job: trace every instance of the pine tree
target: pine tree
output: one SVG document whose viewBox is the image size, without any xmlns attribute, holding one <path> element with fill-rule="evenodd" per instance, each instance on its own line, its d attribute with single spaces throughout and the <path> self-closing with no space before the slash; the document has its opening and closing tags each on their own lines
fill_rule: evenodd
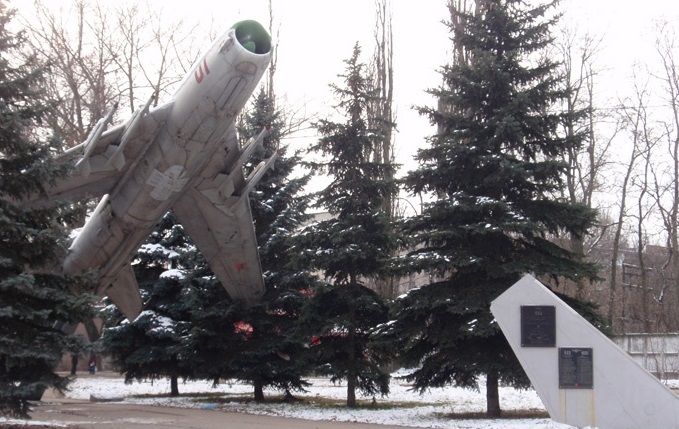
<svg viewBox="0 0 679 429">
<path fill-rule="evenodd" d="M 327 208 L 333 218 L 308 227 L 302 236 L 306 239 L 303 249 L 311 264 L 333 282 L 333 287 L 318 290 L 307 309 L 303 322 L 304 331 L 314 335 L 315 353 L 318 364 L 324 366 L 333 379 L 347 379 L 347 406 L 356 406 L 355 392 L 357 388 L 366 394 L 387 393 L 389 376 L 378 366 L 377 355 L 371 351 L 371 331 L 378 324 L 387 320 L 387 310 L 379 296 L 364 286 L 363 281 L 376 278 L 384 273 L 388 264 L 388 256 L 393 249 L 395 240 L 386 214 L 381 209 L 384 199 L 391 194 L 394 184 L 384 180 L 385 170 L 394 168 L 388 164 L 374 162 L 370 156 L 379 140 L 379 131 L 368 126 L 366 106 L 372 97 L 363 65 L 359 62 L 360 48 L 357 43 L 350 58 L 346 62 L 343 86 L 331 85 L 338 99 L 337 111 L 343 116 L 341 123 L 323 119 L 316 126 L 321 137 L 312 150 L 326 156 L 327 160 L 310 164 L 315 170 L 332 175 L 332 183 L 317 195 L 319 206 Z"/>
<path fill-rule="evenodd" d="M 294 177 L 295 169 L 300 162 L 298 154 L 288 155 L 286 146 L 280 146 L 285 124 L 283 112 L 276 107 L 275 98 L 263 88 L 254 100 L 252 108 L 245 114 L 239 131 L 243 138 L 253 137 L 264 128 L 269 129 L 263 143 L 263 151 L 253 157 L 252 166 L 278 152 L 275 168 L 267 172 L 250 197 L 251 206 L 259 248 L 260 259 L 265 279 L 266 293 L 262 304 L 250 309 L 245 319 L 252 328 L 243 349 L 233 362 L 234 371 L 239 379 L 252 383 L 255 390 L 255 400 L 260 401 L 264 400 L 263 389 L 268 386 L 285 391 L 288 396 L 291 391 L 302 391 L 307 384 L 302 378 L 307 369 L 306 349 L 301 340 L 293 335 L 301 310 L 307 299 L 303 292 L 313 286 L 317 280 L 304 268 L 296 264 L 293 251 L 298 230 L 307 219 L 306 212 L 309 199 L 301 194 L 309 176 Z"/>
<path fill-rule="evenodd" d="M 196 298 L 196 293 L 187 277 L 199 256 L 195 246 L 188 240 L 181 225 L 176 223 L 172 214 L 168 213 L 163 218 L 154 232 L 137 252 L 133 265 L 144 301 L 144 310 L 134 321 L 127 321 L 113 305 L 105 307 L 104 317 L 109 327 L 104 330 L 101 340 L 101 347 L 110 356 L 117 367 L 125 376 L 126 382 L 145 379 L 170 378 L 172 396 L 178 395 L 178 378 L 193 378 L 195 374 L 190 337 L 193 325 L 191 317 Z"/>
<path fill-rule="evenodd" d="M 396 303 L 395 322 L 384 329 L 387 334 L 398 340 L 404 362 L 419 367 L 407 377 L 420 390 L 452 383 L 467 387 L 477 387 L 479 376 L 486 375 L 488 415 L 499 416 L 498 381 L 525 387 L 527 379 L 489 312 L 489 303 L 525 273 L 576 280 L 595 276 L 594 267 L 583 262 L 580 257 L 554 243 L 553 238 L 565 232 L 580 237 L 592 223 L 595 213 L 583 206 L 569 203 L 558 196 L 565 167 L 559 160 L 562 154 L 578 142 L 557 137 L 556 128 L 562 116 L 551 108 L 563 96 L 555 63 L 541 54 L 552 39 L 549 32 L 556 19 L 549 17 L 555 2 L 534 6 L 521 0 L 478 0 L 476 13 L 454 10 L 459 25 L 451 26 L 455 46 L 468 54 L 468 60 L 442 68 L 443 86 L 429 91 L 449 109 L 419 108 L 439 130 L 430 138 L 428 147 L 418 152 L 419 168 L 406 175 L 406 188 L 414 194 L 429 193 L 436 199 L 425 206 L 422 214 L 407 220 L 403 227 L 413 250 L 405 261 L 410 270 L 431 272 L 439 280 L 411 292 Z"/>
<path fill-rule="evenodd" d="M 28 416 L 30 400 L 38 399 L 46 388 L 64 389 L 69 380 L 55 373 L 54 369 L 65 352 L 78 350 L 79 344 L 75 337 L 65 334 L 59 327 L 76 324 L 89 315 L 89 300 L 86 295 L 74 296 L 69 287 L 75 287 L 75 280 L 56 274 L 59 258 L 63 253 L 63 245 L 67 237 L 61 225 L 68 213 L 62 209 L 39 210 L 24 209 L 18 201 L 37 191 L 58 173 L 49 160 L 50 146 L 38 138 L 41 134 L 40 121 L 45 107 L 38 104 L 42 69 L 33 56 L 25 59 L 23 33 L 11 33 L 8 28 L 14 13 L 0 0 L 0 115 L 0 415 Z"/>
</svg>

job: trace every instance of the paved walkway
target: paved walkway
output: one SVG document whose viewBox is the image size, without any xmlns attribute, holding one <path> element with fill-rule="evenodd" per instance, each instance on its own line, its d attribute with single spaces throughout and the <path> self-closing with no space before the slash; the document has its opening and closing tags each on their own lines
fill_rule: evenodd
<svg viewBox="0 0 679 429">
<path fill-rule="evenodd" d="M 150 406 L 119 403 L 94 403 L 82 400 L 64 399 L 51 399 L 36 406 L 32 415 L 34 420 L 47 421 L 77 426 L 82 429 L 176 429 L 180 428 L 187 429 L 318 429 L 403 429 L 403 427 L 354 423 L 325 422 L 266 416 L 260 416 L 211 410 L 190 409 Z"/>
</svg>

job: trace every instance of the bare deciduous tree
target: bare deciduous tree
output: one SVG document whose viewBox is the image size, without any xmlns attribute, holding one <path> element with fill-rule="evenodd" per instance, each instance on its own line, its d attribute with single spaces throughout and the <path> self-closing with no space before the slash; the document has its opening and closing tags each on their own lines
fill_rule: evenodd
<svg viewBox="0 0 679 429">
<path fill-rule="evenodd" d="M 133 5 L 126 8 L 118 8 L 115 12 L 116 31 L 118 36 L 117 38 L 103 37 L 108 50 L 108 54 L 115 63 L 119 72 L 121 72 L 125 79 L 120 90 L 121 95 L 126 94 L 127 100 L 126 104 L 132 114 L 134 110 L 136 100 L 135 95 L 135 91 L 138 79 L 137 76 L 139 69 L 137 61 L 141 52 L 145 47 L 145 42 L 142 41 L 142 35 L 146 29 L 146 20 L 141 18 L 146 12 L 142 13 L 138 5 Z M 100 4 L 98 8 L 100 18 L 102 15 L 102 9 Z"/>
<path fill-rule="evenodd" d="M 648 243 L 648 237 L 646 233 L 646 225 L 655 204 L 650 194 L 650 178 L 653 149 L 659 139 L 655 137 L 648 115 L 647 106 L 642 102 L 643 94 L 638 96 L 640 101 L 638 110 L 636 114 L 638 118 L 638 129 L 633 131 L 638 134 L 638 152 L 643 162 L 639 172 L 631 180 L 637 189 L 636 212 L 634 216 L 636 220 L 636 256 L 639 274 L 639 282 L 635 286 L 640 292 L 641 309 L 636 318 L 641 319 L 641 325 L 644 332 L 652 332 L 651 325 L 651 315 L 649 310 L 651 286 L 649 282 L 649 268 L 647 268 L 645 250 Z"/>
<path fill-rule="evenodd" d="M 383 180 L 393 184 L 395 171 L 394 144 L 395 114 L 393 108 L 394 77 L 393 56 L 393 32 L 391 8 L 390 0 L 375 0 L 375 25 L 373 33 L 375 48 L 370 66 L 370 74 L 373 97 L 369 102 L 367 108 L 370 127 L 376 130 L 378 135 L 377 143 L 368 157 L 372 158 L 372 162 L 388 167 L 383 170 Z M 376 291 L 384 298 L 390 299 L 395 297 L 396 278 L 389 276 L 379 279 L 375 283 Z M 395 191 L 385 197 L 381 204 L 381 209 L 390 219 L 394 219 L 396 212 L 397 191 Z"/>
<path fill-rule="evenodd" d="M 52 66 L 48 87 L 49 91 L 46 101 L 57 106 L 49 110 L 48 123 L 69 146 L 83 141 L 93 125 L 117 102 L 130 112 L 153 95 L 153 106 L 157 105 L 163 94 L 169 92 L 186 74 L 185 62 L 193 53 L 194 27 L 186 30 L 183 21 L 169 21 L 151 10 L 135 4 L 116 7 L 102 1 L 90 2 L 75 0 L 68 8 L 55 10 L 41 0 L 36 3 L 37 23 L 31 25 L 34 47 Z"/>
<path fill-rule="evenodd" d="M 393 137 L 393 131 L 395 127 L 395 115 L 393 109 L 393 78 L 394 74 L 393 61 L 393 32 L 390 0 L 376 0 L 375 4 L 376 18 L 374 33 L 375 50 L 371 69 L 372 85 L 376 93 L 374 101 L 369 107 L 369 119 L 374 122 L 374 127 L 380 131 L 379 143 L 373 154 L 373 161 L 383 164 L 394 164 Z M 383 203 L 383 210 L 392 217 L 394 213 L 394 195 L 390 195 Z M 393 181 L 393 173 L 388 170 L 386 180 Z"/>
<path fill-rule="evenodd" d="M 75 1 L 68 11 L 54 12 L 39 0 L 36 4 L 37 14 L 37 24 L 28 27 L 32 29 L 32 48 L 42 56 L 50 65 L 50 72 L 46 81 L 47 88 L 45 103 L 53 107 L 47 111 L 47 122 L 68 147 L 77 144 L 85 139 L 90 129 L 117 100 L 118 95 L 110 81 L 115 65 L 113 59 L 109 56 L 101 36 L 110 32 L 107 20 L 96 26 L 88 24 L 89 11 L 84 1 Z M 92 35 L 91 28 L 97 28 L 96 33 Z"/>
<path fill-rule="evenodd" d="M 621 185 L 619 201 L 619 206 L 617 219 L 613 241 L 613 245 L 610 263 L 610 278 L 608 302 L 608 312 L 607 316 L 613 328 L 616 326 L 615 310 L 620 252 L 620 245 L 623 233 L 623 228 L 625 220 L 627 216 L 627 201 L 629 189 L 631 185 L 631 180 L 637 160 L 642 153 L 640 149 L 641 143 L 642 116 L 646 105 L 646 90 L 637 88 L 635 103 L 633 107 L 621 107 L 620 112 L 625 125 L 625 129 L 630 135 L 632 146 Z M 624 319 L 623 321 L 623 332 L 624 330 Z"/>
<path fill-rule="evenodd" d="M 580 37 L 575 30 L 564 28 L 556 44 L 556 56 L 561 59 L 561 66 L 564 76 L 565 94 L 561 129 L 564 137 L 572 143 L 562 161 L 568 166 L 565 177 L 564 197 L 573 203 L 578 203 L 594 209 L 597 203 L 593 200 L 595 193 L 606 186 L 604 179 L 605 170 L 609 163 L 609 154 L 611 146 L 620 131 L 619 123 L 614 121 L 614 126 L 601 127 L 601 124 L 610 122 L 612 115 L 595 108 L 595 87 L 597 75 L 595 62 L 599 49 L 600 41 L 587 34 Z M 596 228 L 587 236 L 569 238 L 571 250 L 586 258 L 612 225 L 607 222 L 601 222 L 601 217 Z M 576 296 L 580 299 L 586 299 L 586 280 L 580 280 L 576 286 Z"/>
<path fill-rule="evenodd" d="M 662 185 L 656 175 L 656 181 L 655 191 L 656 199 L 663 222 L 666 235 L 666 245 L 668 249 L 668 259 L 665 267 L 670 271 L 669 278 L 674 278 L 674 292 L 679 304 L 679 234 L 678 230 L 679 208 L 679 77 L 677 73 L 676 50 L 674 32 L 666 23 L 657 30 L 661 35 L 655 44 L 661 61 L 663 74 L 660 76 L 664 89 L 665 102 L 670 112 L 670 120 L 664 124 L 666 133 L 667 151 L 670 162 L 669 169 L 663 175 L 669 178 L 668 183 Z M 663 197 L 669 195 L 668 199 Z"/>
</svg>

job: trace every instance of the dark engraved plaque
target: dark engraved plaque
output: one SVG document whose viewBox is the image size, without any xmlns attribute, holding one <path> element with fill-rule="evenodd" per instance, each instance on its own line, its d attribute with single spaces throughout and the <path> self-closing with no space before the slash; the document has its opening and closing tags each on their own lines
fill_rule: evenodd
<svg viewBox="0 0 679 429">
<path fill-rule="evenodd" d="M 521 347 L 556 347 L 556 333 L 555 310 L 555 306 L 521 306 Z"/>
<path fill-rule="evenodd" d="M 562 389 L 593 389 L 593 352 L 592 348 L 559 348 L 559 387 Z"/>
</svg>

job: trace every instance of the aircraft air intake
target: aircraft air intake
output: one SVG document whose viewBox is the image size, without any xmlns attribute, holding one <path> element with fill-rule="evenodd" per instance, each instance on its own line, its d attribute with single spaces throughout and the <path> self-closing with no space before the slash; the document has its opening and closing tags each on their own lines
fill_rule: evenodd
<svg viewBox="0 0 679 429">
<path fill-rule="evenodd" d="M 261 55 L 269 53 L 271 49 L 271 38 L 267 31 L 257 22 L 253 20 L 247 20 L 236 23 L 233 27 L 235 31 L 237 42 L 247 50 L 255 54 Z"/>
</svg>

